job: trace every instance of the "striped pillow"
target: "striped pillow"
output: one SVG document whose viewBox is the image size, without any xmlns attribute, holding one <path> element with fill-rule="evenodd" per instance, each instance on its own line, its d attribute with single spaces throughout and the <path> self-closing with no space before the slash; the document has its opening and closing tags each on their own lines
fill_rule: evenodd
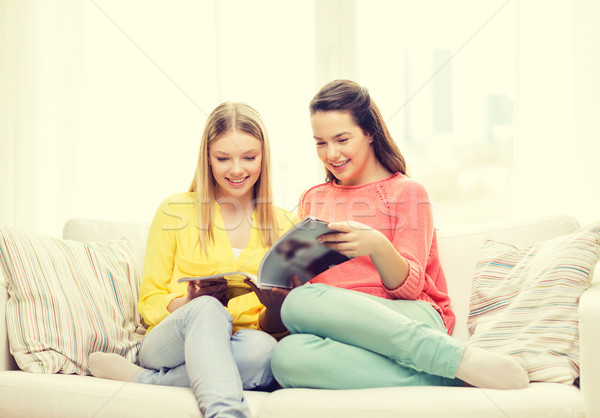
<svg viewBox="0 0 600 418">
<path fill-rule="evenodd" d="M 572 384 L 579 374 L 578 300 L 582 292 L 590 287 L 593 269 L 600 257 L 600 221 L 567 235 L 519 249 L 511 245 L 493 241 L 486 241 L 482 248 L 473 281 L 468 324 L 471 335 L 470 343 L 476 346 L 522 358 L 527 367 L 531 381 L 542 381 Z"/>
<path fill-rule="evenodd" d="M 114 352 L 134 361 L 140 344 L 135 333 L 138 315 L 136 311 L 139 277 L 131 244 L 125 239 L 104 243 L 86 243 L 57 239 L 46 236 L 0 227 L 0 265 L 6 278 L 9 296 L 6 306 L 6 319 L 11 352 L 20 368 L 28 372 L 45 373 L 88 374 L 88 354 L 95 351 Z"/>
</svg>

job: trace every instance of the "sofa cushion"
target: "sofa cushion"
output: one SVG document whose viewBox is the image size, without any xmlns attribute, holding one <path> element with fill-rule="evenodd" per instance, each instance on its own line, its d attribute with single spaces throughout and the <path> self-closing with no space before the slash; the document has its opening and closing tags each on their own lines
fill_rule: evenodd
<svg viewBox="0 0 600 418">
<path fill-rule="evenodd" d="M 468 324 L 472 335 L 470 342 L 476 346 L 519 357 L 525 361 L 531 381 L 547 381 L 571 384 L 579 374 L 579 347 L 578 304 L 581 293 L 590 287 L 592 272 L 600 256 L 600 221 L 568 235 L 521 248 L 495 241 L 488 241 L 483 245 L 475 271 Z"/>
<path fill-rule="evenodd" d="M 293 389 L 279 390 L 269 395 L 263 402 L 260 413 L 260 418 L 305 418 L 361 418 L 366 417 L 389 418 L 428 418 L 432 417 L 455 418 L 533 418 L 564 417 L 581 418 L 585 416 L 580 398 L 579 390 L 573 386 L 551 383 L 532 383 L 528 388 L 516 390 L 500 390 L 460 387 L 422 386 L 345 390 Z"/>
<path fill-rule="evenodd" d="M 0 265 L 6 276 L 9 299 L 6 304 L 6 320 L 11 351 L 21 370 L 40 373 L 66 373 L 87 374 L 88 353 L 96 351 L 114 352 L 134 361 L 139 347 L 139 338 L 135 333 L 138 317 L 136 310 L 139 276 L 131 245 L 126 239 L 103 243 L 85 243 L 57 239 L 42 235 L 0 227 Z"/>
<path fill-rule="evenodd" d="M 130 418 L 203 417 L 191 388 L 151 385 L 102 379 L 89 376 L 33 374 L 20 371 L 0 372 L 0 417 L 19 417 L 36 418 L 59 417 L 90 417 L 101 418 L 126 417 Z M 253 417 L 258 417 L 261 404 L 268 393 L 256 391 L 245 391 L 244 395 L 247 401 Z"/>
</svg>

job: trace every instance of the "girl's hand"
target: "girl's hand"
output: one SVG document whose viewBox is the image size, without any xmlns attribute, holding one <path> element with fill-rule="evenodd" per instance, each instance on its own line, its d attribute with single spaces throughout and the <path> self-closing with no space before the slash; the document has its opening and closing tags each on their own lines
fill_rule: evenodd
<svg viewBox="0 0 600 418">
<path fill-rule="evenodd" d="M 340 232 L 327 234 L 318 237 L 318 241 L 330 248 L 350 257 L 355 257 L 374 254 L 382 243 L 388 242 L 387 238 L 379 231 L 359 222 L 351 221 L 337 222 L 328 223 L 327 227 Z"/>
<path fill-rule="evenodd" d="M 276 312 L 280 312 L 281 306 L 286 297 L 292 289 L 276 288 L 276 287 L 260 289 L 251 279 L 245 279 L 244 282 L 250 286 L 252 290 L 257 296 L 259 300 L 267 309 L 274 313 Z M 300 283 L 296 276 L 293 277 L 293 288 L 297 287 Z"/>
<path fill-rule="evenodd" d="M 226 305 L 228 302 L 225 297 L 227 289 L 227 280 L 223 278 L 215 278 L 217 279 L 203 280 L 197 280 L 188 282 L 187 295 L 187 300 L 188 302 L 197 297 L 202 296 L 213 296 Z"/>
<path fill-rule="evenodd" d="M 276 333 L 285 331 L 286 329 L 283 323 L 282 324 L 280 313 L 283 302 L 292 289 L 275 288 L 261 289 L 250 279 L 245 279 L 244 282 L 250 286 L 252 290 L 257 296 L 259 300 L 266 308 L 261 314 L 259 318 L 259 324 L 262 329 L 268 332 Z M 302 284 L 300 281 L 295 275 L 292 280 L 294 288 Z"/>
</svg>

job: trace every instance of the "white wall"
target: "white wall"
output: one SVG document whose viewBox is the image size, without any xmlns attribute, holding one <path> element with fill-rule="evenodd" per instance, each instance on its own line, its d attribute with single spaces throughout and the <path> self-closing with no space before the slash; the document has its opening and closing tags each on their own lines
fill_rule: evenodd
<svg viewBox="0 0 600 418">
<path fill-rule="evenodd" d="M 517 60 L 517 84 L 515 162 L 513 192 L 513 215 L 517 217 L 564 213 L 572 211 L 573 188 L 569 187 L 573 161 L 571 143 L 573 135 L 573 72 L 572 47 L 573 43 L 572 4 L 561 0 L 519 1 L 518 11 Z M 544 19 L 540 18 L 542 8 Z"/>
<path fill-rule="evenodd" d="M 512 208 L 512 217 L 530 217 L 557 214 L 569 214 L 586 223 L 600 218 L 600 196 L 596 191 L 600 189 L 600 172 L 596 163 L 600 149 L 600 128 L 594 120 L 600 113 L 600 83 L 598 79 L 600 72 L 600 28 L 597 24 L 600 19 L 600 5 L 595 0 L 576 0 L 569 2 L 558 0 L 529 0 L 519 2 L 518 54 L 517 133 Z"/>
<path fill-rule="evenodd" d="M 156 0 L 90 1 L 0 0 L 0 224 L 58 235 L 66 218 L 77 216 L 149 222 L 159 201 L 169 193 L 187 189 L 195 164 L 200 135 L 207 113 L 221 100 L 245 100 L 256 106 L 265 118 L 272 140 L 277 204 L 293 210 L 300 191 L 323 179 L 312 145 L 306 105 L 318 87 L 331 78 L 357 75 L 356 55 L 349 45 L 361 43 L 351 18 L 357 7 L 345 7 L 346 2 L 294 2 L 284 6 L 273 0 L 245 2 L 241 12 L 232 2 L 183 0 L 169 3 Z M 600 6 L 596 0 L 518 0 L 517 132 L 511 216 L 517 218 L 559 213 L 573 214 L 585 222 L 600 218 L 600 177 L 596 162 L 600 149 L 600 127 L 593 121 L 600 112 L 600 26 Z M 230 53 L 237 44 L 246 48 L 241 56 Z M 378 101 L 384 112 L 392 110 L 384 98 Z M 282 99 L 271 100 L 264 91 L 276 92 Z M 316 46 L 312 56 L 304 52 L 306 45 Z M 277 36 L 289 29 L 295 36 Z"/>
<path fill-rule="evenodd" d="M 597 0 L 578 0 L 574 3 L 573 14 L 574 29 L 573 36 L 574 118 L 575 125 L 573 135 L 574 158 L 576 162 L 573 175 L 576 191 L 575 202 L 575 215 L 587 223 L 600 218 L 600 166 L 597 162 L 600 158 L 600 125 L 598 121 L 600 114 L 600 46 L 600 4 Z"/>
</svg>

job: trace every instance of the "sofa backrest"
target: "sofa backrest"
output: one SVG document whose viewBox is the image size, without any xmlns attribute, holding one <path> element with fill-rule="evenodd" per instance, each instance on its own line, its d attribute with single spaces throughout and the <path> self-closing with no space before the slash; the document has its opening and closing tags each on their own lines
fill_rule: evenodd
<svg viewBox="0 0 600 418">
<path fill-rule="evenodd" d="M 84 242 L 89 242 L 96 241 L 103 242 L 122 238 L 126 238 L 132 243 L 140 275 L 143 268 L 146 243 L 150 224 L 127 222 L 123 222 L 78 218 L 72 218 L 67 221 L 63 228 L 63 238 L 73 240 Z"/>
<path fill-rule="evenodd" d="M 456 324 L 452 335 L 465 341 L 470 337 L 467 328 L 471 282 L 480 247 L 484 241 L 490 239 L 504 242 L 519 246 L 524 246 L 573 232 L 580 226 L 575 218 L 564 216 L 555 216 L 531 221 L 503 222 L 445 228 L 438 230 L 438 239 L 440 260 L 446 276 L 449 294 L 452 301 L 452 307 L 456 315 Z M 63 238 L 81 241 L 106 241 L 125 237 L 132 242 L 140 273 L 143 268 L 144 256 L 149 224 L 75 218 L 67 221 L 63 229 Z"/>
</svg>

